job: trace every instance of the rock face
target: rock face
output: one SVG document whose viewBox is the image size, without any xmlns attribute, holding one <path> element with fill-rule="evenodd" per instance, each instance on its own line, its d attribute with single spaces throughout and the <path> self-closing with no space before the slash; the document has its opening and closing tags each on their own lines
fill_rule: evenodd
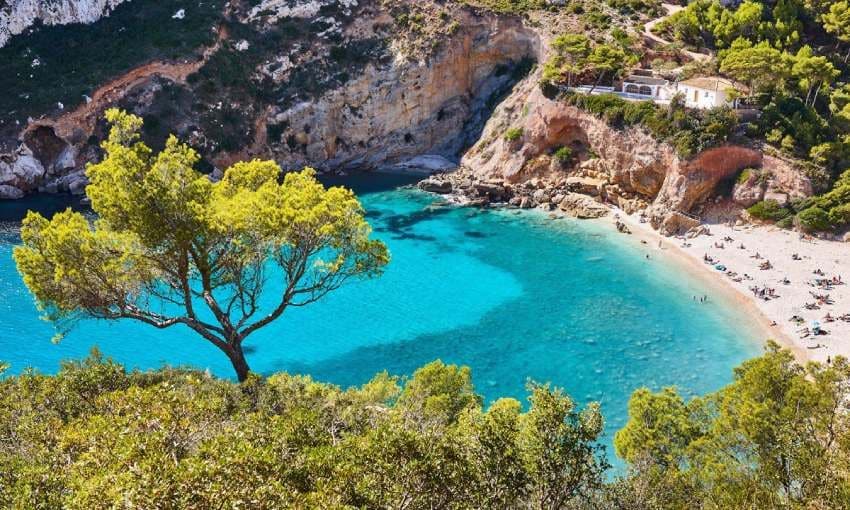
<svg viewBox="0 0 850 510">
<path fill-rule="evenodd" d="M 534 77 L 529 77 L 498 107 L 489 121 L 479 142 L 468 151 L 461 163 L 472 179 L 521 183 L 534 179 L 545 181 L 550 188 L 565 185 L 569 191 L 591 196 L 600 201 L 617 205 L 629 213 L 646 208 L 652 224 L 667 234 L 682 233 L 699 224 L 699 219 L 692 214 L 697 207 L 721 192 L 721 188 L 745 168 L 757 168 L 765 177 L 735 191 L 740 204 L 757 202 L 767 193 L 807 196 L 812 193 L 810 182 L 802 172 L 788 164 L 752 148 L 730 145 L 708 149 L 688 160 L 681 159 L 670 145 L 659 142 L 639 128 L 616 129 L 606 122 L 563 101 L 545 98 Z M 567 165 L 557 162 L 552 154 L 561 147 L 570 148 L 575 160 Z M 509 129 L 522 131 L 518 138 L 508 140 L 505 134 Z"/>
<path fill-rule="evenodd" d="M 734 146 L 723 146 L 704 151 L 689 161 L 679 161 L 672 165 L 654 202 L 654 208 L 658 210 L 690 212 L 694 206 L 708 198 L 720 182 L 735 176 L 740 171 L 747 168 L 761 167 L 762 161 L 762 152 L 753 149 Z"/>
<path fill-rule="evenodd" d="M 75 23 L 91 23 L 106 15 L 117 6 L 127 0 L 1 0 L 0 5 L 0 48 L 13 36 L 19 34 L 38 21 L 46 25 L 55 25 Z"/>
<path fill-rule="evenodd" d="M 749 207 L 764 199 L 767 186 L 766 180 L 765 180 L 761 171 L 750 171 L 746 178 L 737 182 L 733 189 L 732 199 L 737 204 L 743 207 Z"/>
<path fill-rule="evenodd" d="M 287 169 L 308 165 L 329 168 L 349 167 L 372 168 L 427 153 L 450 159 L 458 158 L 460 151 L 476 141 L 488 111 L 487 105 L 491 98 L 509 90 L 513 83 L 509 72 L 496 73 L 497 67 L 536 57 L 540 44 L 539 36 L 516 19 L 492 16 L 471 16 L 463 13 L 462 27 L 449 44 L 427 62 L 394 61 L 391 65 L 378 67 L 370 64 L 362 74 L 344 87 L 327 93 L 316 101 L 299 103 L 284 111 L 272 111 L 268 116 L 269 124 L 287 126 L 277 139 L 267 141 L 275 158 Z"/>
<path fill-rule="evenodd" d="M 529 178 L 555 175 L 577 174 L 591 177 L 604 175 L 609 183 L 617 185 L 628 192 L 652 197 L 660 190 L 668 170 L 678 160 L 670 147 L 657 142 L 647 134 L 637 129 L 615 130 L 603 121 L 561 101 L 548 99 L 542 94 L 536 80 L 531 78 L 521 84 L 510 97 L 501 104 L 487 125 L 480 141 L 464 156 L 462 164 L 489 178 L 500 177 L 515 183 Z M 557 147 L 569 147 L 582 161 L 578 169 L 561 169 L 552 165 L 550 155 Z M 523 133 L 519 145 L 504 139 L 504 132 L 513 127 L 522 127 Z"/>
<path fill-rule="evenodd" d="M 45 169 L 27 179 L 8 171 L 5 183 L 22 191 L 67 191 L 78 181 L 85 163 L 97 154 L 96 140 L 106 135 L 97 121 L 107 107 L 118 105 L 138 115 L 157 119 L 168 132 L 174 132 L 197 149 L 214 168 L 225 168 L 236 161 L 256 157 L 275 158 L 285 170 L 311 166 L 323 170 L 392 168 L 403 171 L 440 172 L 454 169 L 463 151 L 475 142 L 498 99 L 508 93 L 519 78 L 518 71 L 537 59 L 543 45 L 539 32 L 516 17 L 462 9 L 449 10 L 440 2 L 353 0 L 264 0 L 247 11 L 233 11 L 234 20 L 258 30 L 281 30 L 275 23 L 297 23 L 303 30 L 302 37 L 254 56 L 256 76 L 244 78 L 263 85 L 263 93 L 247 98 L 243 93 L 227 114 L 206 114 L 220 110 L 228 100 L 214 94 L 211 104 L 201 104 L 183 67 L 192 66 L 192 73 L 204 64 L 154 62 L 133 70 L 93 92 L 94 102 L 54 118 L 38 119 L 20 131 L 20 149 L 4 157 L 9 166 L 26 151 L 31 151 Z M 409 35 L 392 38 L 397 16 L 410 8 L 418 9 L 447 30 L 451 19 L 451 32 L 441 34 L 441 43 L 417 54 Z M 260 46 L 241 39 L 221 41 L 204 53 L 205 59 L 217 51 L 247 53 Z M 50 151 L 33 151 L 34 132 L 50 128 L 58 141 Z M 229 135 L 219 132 L 234 125 L 234 114 L 247 118 L 247 123 Z M 240 139 L 226 148 L 217 140 L 235 135 Z M 75 151 L 72 157 L 58 157 L 64 148 Z M 359 61 L 357 66 L 344 66 L 346 58 Z M 119 2 L 101 3 L 106 12 Z M 381 44 L 385 35 L 392 43 Z M 293 85 L 306 82 L 308 87 Z"/>
</svg>

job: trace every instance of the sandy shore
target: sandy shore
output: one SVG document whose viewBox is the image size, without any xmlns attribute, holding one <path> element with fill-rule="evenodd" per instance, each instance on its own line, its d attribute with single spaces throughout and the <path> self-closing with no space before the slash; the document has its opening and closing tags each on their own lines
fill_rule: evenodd
<svg viewBox="0 0 850 510">
<path fill-rule="evenodd" d="M 640 223 L 637 216 L 630 216 L 621 211 L 615 210 L 621 220 L 628 225 L 634 236 L 645 242 L 649 254 L 659 251 L 693 275 L 711 280 L 718 292 L 725 294 L 721 299 L 733 299 L 753 320 L 758 332 L 791 350 L 799 360 L 826 361 L 828 357 L 840 355 L 850 358 L 850 322 L 841 321 L 837 317 L 850 313 L 850 285 L 835 285 L 828 289 L 815 286 L 813 281 L 841 275 L 842 281 L 850 280 L 850 243 L 816 240 L 802 240 L 798 233 L 772 227 L 756 226 L 730 226 L 719 224 L 708 225 L 712 235 L 703 235 L 692 239 L 666 238 L 654 231 L 648 223 Z M 808 310 L 804 305 L 818 302 L 811 293 L 830 296 L 831 304 L 820 304 L 818 309 Z M 776 297 L 765 299 L 753 294 L 752 287 L 774 289 Z M 829 334 L 815 336 L 811 333 L 814 320 Z M 714 267 L 719 263 L 738 276 L 731 276 Z M 769 259 L 772 269 L 762 270 L 759 266 Z M 799 324 L 788 320 L 793 316 L 801 317 L 805 322 Z M 714 259 L 713 265 L 702 261 L 705 254 Z M 825 320 L 827 313 L 836 319 L 832 323 Z M 812 273 L 819 268 L 825 276 Z M 800 260 L 793 260 L 792 254 L 799 254 Z M 807 328 L 810 333 L 806 338 L 802 333 Z M 762 258 L 754 258 L 757 252 Z M 790 283 L 782 283 L 786 277 Z"/>
</svg>

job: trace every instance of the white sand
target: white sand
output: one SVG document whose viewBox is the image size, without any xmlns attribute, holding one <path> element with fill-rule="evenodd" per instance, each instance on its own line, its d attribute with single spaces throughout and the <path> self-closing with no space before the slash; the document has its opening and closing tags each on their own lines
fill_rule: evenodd
<svg viewBox="0 0 850 510">
<path fill-rule="evenodd" d="M 683 263 L 685 269 L 719 283 L 718 291 L 735 300 L 745 313 L 749 314 L 765 336 L 791 349 L 799 360 L 826 361 L 828 356 L 842 355 L 850 359 L 850 323 L 838 320 L 839 316 L 850 313 L 850 284 L 836 285 L 828 290 L 809 285 L 817 278 L 822 279 L 840 275 L 843 281 L 850 283 L 850 243 L 818 240 L 802 240 L 798 233 L 772 227 L 756 226 L 731 227 L 723 224 L 708 225 L 712 235 L 703 235 L 693 239 L 665 238 L 652 229 L 648 223 L 640 223 L 637 216 L 629 216 L 618 210 L 614 210 L 639 239 L 645 240 L 649 252 L 662 251 Z M 736 282 L 713 265 L 704 263 L 702 257 L 706 254 L 742 277 L 746 273 L 753 279 Z M 821 305 L 819 310 L 807 310 L 803 305 L 817 301 L 809 292 L 828 295 L 835 302 L 830 305 Z M 755 296 L 749 289 L 754 286 L 774 288 L 778 297 L 766 301 Z M 805 327 L 811 329 L 814 320 L 829 334 L 802 338 L 800 332 Z M 762 271 L 758 265 L 768 259 L 774 268 Z M 802 317 L 806 322 L 798 325 L 788 319 L 795 315 Z M 834 322 L 825 322 L 827 312 L 836 318 Z M 825 276 L 813 274 L 816 269 L 822 270 Z M 802 260 L 792 260 L 794 252 L 800 256 Z M 757 251 L 763 259 L 751 258 Z M 781 282 L 786 276 L 791 283 L 786 285 Z M 732 242 L 722 240 L 727 236 L 733 238 Z M 715 243 L 722 243 L 724 248 L 715 247 Z M 738 248 L 742 242 L 746 249 Z"/>
</svg>

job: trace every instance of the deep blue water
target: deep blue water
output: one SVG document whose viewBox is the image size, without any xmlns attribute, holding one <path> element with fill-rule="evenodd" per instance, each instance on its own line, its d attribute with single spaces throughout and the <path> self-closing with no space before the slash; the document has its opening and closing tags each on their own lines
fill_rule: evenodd
<svg viewBox="0 0 850 510">
<path fill-rule="evenodd" d="M 659 259 L 646 260 L 640 244 L 600 223 L 565 219 L 551 220 L 536 212 L 492 211 L 442 207 L 432 197 L 411 189 L 394 189 L 402 177 L 371 176 L 369 181 L 349 181 L 359 192 L 377 236 L 388 244 L 393 258 L 385 274 L 377 280 L 354 282 L 310 307 L 289 310 L 284 318 L 249 339 L 249 362 L 255 371 L 266 373 L 287 370 L 345 386 L 362 383 L 381 370 L 403 375 L 434 359 L 472 366 L 476 388 L 489 400 L 503 396 L 524 397 L 528 378 L 560 385 L 579 401 L 601 400 L 606 418 L 607 438 L 624 423 L 628 395 L 639 386 L 677 385 L 687 394 L 702 394 L 730 382 L 732 367 L 761 351 L 746 318 L 721 302 L 695 303 L 691 296 L 709 293 L 701 284 Z M 0 359 L 11 363 L 13 374 L 28 366 L 53 373 L 61 359 L 84 357 L 94 344 L 105 354 L 130 366 L 155 367 L 165 364 L 190 364 L 230 378 L 232 371 L 224 355 L 186 329 L 157 330 L 138 323 L 83 322 L 57 346 L 49 342 L 54 330 L 41 320 L 10 259 L 17 221 L 27 206 L 47 210 L 65 207 L 53 198 L 37 198 L 22 202 L 0 202 L 0 220 L 5 220 L 0 249 Z"/>
</svg>

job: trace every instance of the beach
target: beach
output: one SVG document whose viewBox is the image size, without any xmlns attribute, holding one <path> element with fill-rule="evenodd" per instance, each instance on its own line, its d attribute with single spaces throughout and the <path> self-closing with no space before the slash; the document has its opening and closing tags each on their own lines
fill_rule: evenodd
<svg viewBox="0 0 850 510">
<path fill-rule="evenodd" d="M 850 358 L 850 323 L 838 318 L 850 312 L 850 285 L 843 284 L 825 285 L 826 281 L 840 276 L 843 281 L 850 278 L 850 243 L 812 239 L 802 239 L 799 233 L 770 226 L 754 225 L 732 226 L 724 224 L 707 224 L 711 234 L 688 239 L 662 236 L 647 223 L 641 223 L 637 214 L 631 216 L 615 209 L 616 215 L 645 246 L 649 256 L 665 256 L 693 274 L 713 281 L 719 294 L 708 299 L 732 299 L 750 316 L 765 340 L 770 339 L 791 350 L 799 361 L 826 361 L 839 355 Z M 826 334 L 814 334 L 818 327 Z M 834 319 L 830 323 L 827 314 Z"/>
</svg>

